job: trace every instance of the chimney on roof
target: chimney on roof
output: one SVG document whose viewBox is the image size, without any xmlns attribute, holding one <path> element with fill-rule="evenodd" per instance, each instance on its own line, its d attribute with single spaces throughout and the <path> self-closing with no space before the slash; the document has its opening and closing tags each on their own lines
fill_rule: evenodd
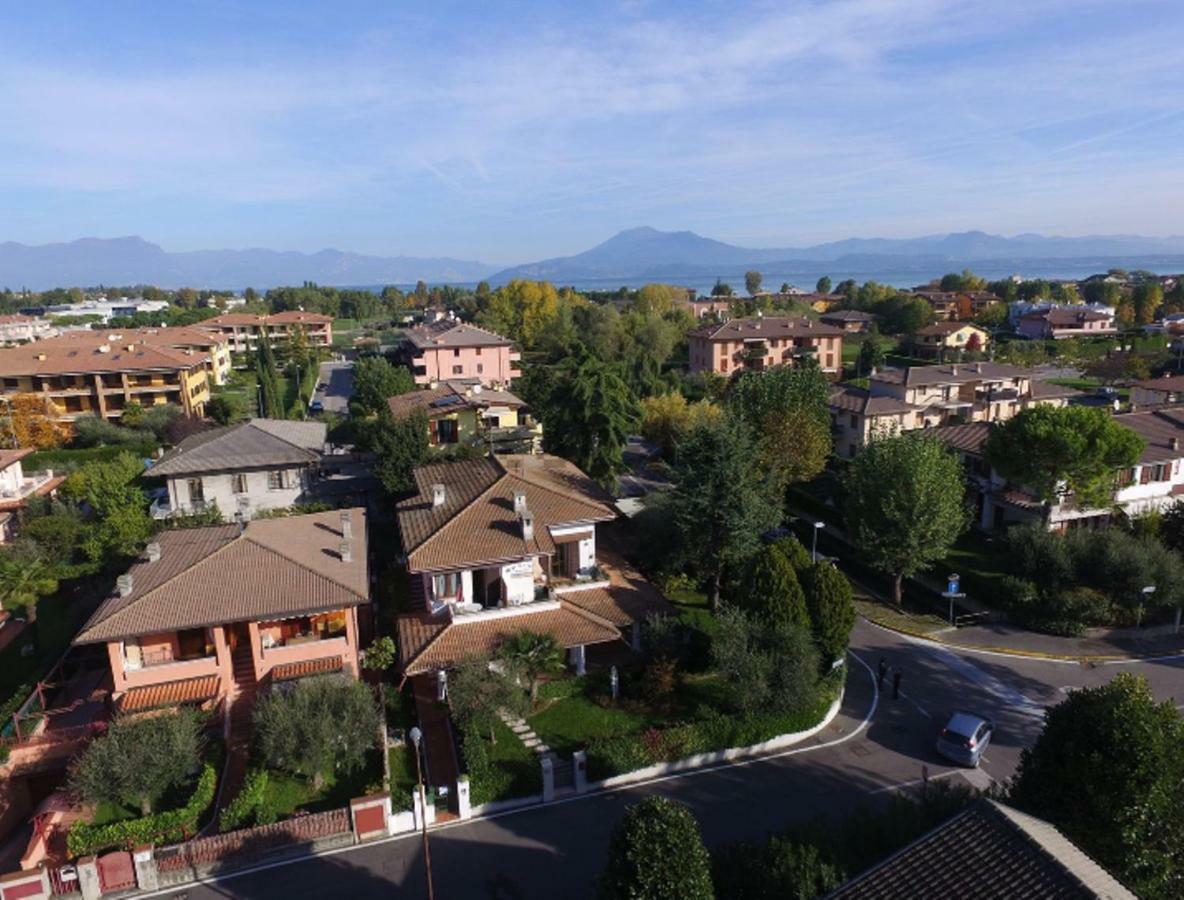
<svg viewBox="0 0 1184 900">
<path fill-rule="evenodd" d="M 44 352 L 40 352 L 36 354 L 36 359 L 39 361 L 46 361 L 47 356 Z"/>
<path fill-rule="evenodd" d="M 343 540 L 339 546 L 339 553 L 341 561 L 348 563 L 352 561 L 352 542 L 348 540 Z"/>
<path fill-rule="evenodd" d="M 97 349 L 99 353 L 104 354 L 109 353 L 111 348 L 109 344 L 101 344 Z"/>
<path fill-rule="evenodd" d="M 975 372 L 981 375 L 983 371 L 983 367 L 981 362 L 975 364 Z"/>
<path fill-rule="evenodd" d="M 446 497 L 446 489 L 444 484 L 440 483 L 435 483 L 431 485 L 432 495 L 432 504 L 435 509 L 445 504 Z"/>
<path fill-rule="evenodd" d="M 527 510 L 525 510 L 521 513 L 521 517 L 522 536 L 525 541 L 529 541 L 533 540 L 534 534 L 534 515 Z"/>
<path fill-rule="evenodd" d="M 161 545 L 157 542 L 151 542 L 146 545 L 146 552 L 147 558 L 150 563 L 154 563 L 160 560 L 161 556 Z"/>
<path fill-rule="evenodd" d="M 348 541 L 352 538 L 352 519 L 349 511 L 342 511 L 340 515 L 341 532 L 342 538 Z"/>
<path fill-rule="evenodd" d="M 513 497 L 513 506 L 515 514 L 520 514 L 526 512 L 527 508 L 527 498 L 525 492 L 519 490 L 514 492 Z"/>
<path fill-rule="evenodd" d="M 483 385 L 479 382 L 472 385 L 471 391 L 472 395 L 477 396 L 482 393 Z"/>
<path fill-rule="evenodd" d="M 117 577 L 116 585 L 120 598 L 126 598 L 133 592 L 134 584 L 133 576 L 130 574 L 124 574 Z"/>
<path fill-rule="evenodd" d="M 951 375 L 956 376 L 957 376 L 958 372 L 957 366 L 955 365 L 951 365 Z"/>
<path fill-rule="evenodd" d="M 1178 437 L 1173 436 L 1169 438 L 1168 443 L 1169 449 L 1176 451 L 1180 449 L 1180 442 Z"/>
</svg>

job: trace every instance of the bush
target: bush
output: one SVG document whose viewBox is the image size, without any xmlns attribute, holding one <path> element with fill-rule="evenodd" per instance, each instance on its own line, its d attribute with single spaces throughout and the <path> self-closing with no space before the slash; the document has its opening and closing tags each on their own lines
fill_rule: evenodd
<svg viewBox="0 0 1184 900">
<path fill-rule="evenodd" d="M 606 738 L 599 738 L 590 742 L 586 752 L 590 779 L 597 780 L 628 772 L 651 765 L 659 761 L 641 739 L 639 735 L 620 735 Z"/>
<path fill-rule="evenodd" d="M 265 811 L 269 781 L 267 769 L 252 769 L 247 775 L 243 785 L 239 792 L 223 810 L 219 820 L 219 830 L 225 832 L 256 824 L 269 824 L 260 820 L 261 814 L 266 815 Z"/>
<path fill-rule="evenodd" d="M 214 764 L 205 763 L 193 793 L 184 807 L 140 818 L 100 825 L 77 821 L 71 828 L 67 837 L 67 847 L 72 857 L 92 854 L 111 848 L 121 847 L 128 850 L 139 844 L 162 844 L 175 843 L 190 838 L 197 832 L 201 819 L 215 799 L 218 775 Z"/>
<path fill-rule="evenodd" d="M 710 900 L 714 895 L 711 881 L 710 862 L 697 822 L 686 807 L 654 795 L 627 809 L 610 838 L 609 860 L 600 882 L 600 896 L 606 900 L 625 898 L 632 900 L 698 900 Z"/>
</svg>

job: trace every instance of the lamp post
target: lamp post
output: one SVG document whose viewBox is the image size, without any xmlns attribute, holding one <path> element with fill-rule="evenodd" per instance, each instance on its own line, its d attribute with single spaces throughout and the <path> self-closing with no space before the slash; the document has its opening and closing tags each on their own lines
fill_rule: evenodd
<svg viewBox="0 0 1184 900">
<path fill-rule="evenodd" d="M 434 896 L 429 843 L 427 829 L 426 802 L 426 790 L 423 782 L 420 752 L 422 740 L 422 731 L 417 727 L 412 727 L 408 734 L 413 744 L 416 762 L 417 776 L 417 785 L 420 797 L 421 821 L 422 837 L 425 865 L 427 889 L 428 900 L 434 900 Z"/>
<path fill-rule="evenodd" d="M 825 527 L 825 522 L 821 521 L 816 521 L 813 526 L 814 529 L 812 539 L 812 563 L 817 563 L 817 538 L 819 530 Z"/>
<path fill-rule="evenodd" d="M 1149 598 L 1156 590 L 1156 586 L 1150 585 L 1142 588 L 1140 596 L 1140 604 L 1137 619 L 1137 627 L 1141 628 L 1141 623 L 1144 611 L 1145 604 Z"/>
</svg>

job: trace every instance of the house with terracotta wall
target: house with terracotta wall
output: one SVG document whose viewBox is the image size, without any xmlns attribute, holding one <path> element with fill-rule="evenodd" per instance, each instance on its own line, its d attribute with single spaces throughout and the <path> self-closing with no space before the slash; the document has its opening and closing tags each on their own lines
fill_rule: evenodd
<svg viewBox="0 0 1184 900">
<path fill-rule="evenodd" d="M 183 704 L 211 706 L 263 685 L 328 671 L 358 675 L 358 607 L 369 602 L 366 513 L 357 508 L 228 525 L 166 531 L 158 535 L 117 583 L 117 591 L 104 601 L 75 638 L 75 645 L 105 644 L 113 683 L 112 699 L 118 712 L 137 712 Z"/>
<path fill-rule="evenodd" d="M 442 318 L 407 330 L 400 353 L 412 370 L 416 384 L 425 385 L 450 380 L 475 380 L 488 387 L 508 387 L 521 373 L 516 366 L 522 357 L 511 340 L 492 332 L 452 318 Z"/>
<path fill-rule="evenodd" d="M 759 371 L 781 365 L 794 365 L 804 358 L 813 358 L 824 372 L 837 375 L 841 370 L 843 329 L 821 324 L 808 317 L 759 316 L 732 319 L 721 324 L 704 325 L 688 334 L 689 369 L 691 373 L 710 372 L 730 376 L 739 371 Z"/>
<path fill-rule="evenodd" d="M 621 641 L 640 647 L 640 625 L 649 615 L 669 612 L 669 604 L 644 578 L 598 540 L 598 528 L 618 517 L 611 500 L 595 483 L 565 459 L 544 455 L 515 455 L 428 465 L 415 470 L 416 494 L 398 504 L 397 517 L 410 580 L 413 611 L 398 617 L 396 625 L 400 669 L 408 678 L 446 671 L 467 655 L 495 651 L 502 641 L 521 630 L 550 634 L 570 651 L 572 663 L 582 674 L 587 647 Z"/>
</svg>

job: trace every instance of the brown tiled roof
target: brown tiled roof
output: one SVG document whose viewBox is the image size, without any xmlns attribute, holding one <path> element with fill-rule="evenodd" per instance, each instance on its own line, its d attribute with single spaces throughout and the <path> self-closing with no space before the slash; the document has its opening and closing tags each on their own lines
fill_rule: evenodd
<svg viewBox="0 0 1184 900">
<path fill-rule="evenodd" d="M 309 447 L 323 446 L 328 428 L 324 422 L 290 422 L 261 419 L 253 419 L 246 422 L 197 433 L 186 438 L 152 465 L 148 474 L 155 476 L 169 476 L 248 469 L 273 466 L 308 466 L 319 460 L 319 454 Z"/>
<path fill-rule="evenodd" d="M 819 316 L 819 320 L 823 322 L 837 321 L 844 322 L 869 322 L 873 321 L 878 317 L 873 314 L 858 310 L 842 309 L 825 312 Z"/>
<path fill-rule="evenodd" d="M 141 370 L 166 371 L 188 370 L 205 363 L 209 353 L 135 342 L 127 338 L 118 343 L 110 341 L 108 332 L 73 332 L 23 345 L 0 350 L 0 376 L 108 373 Z"/>
<path fill-rule="evenodd" d="M 715 341 L 733 341 L 749 339 L 795 337 L 844 337 L 844 330 L 818 323 L 807 317 L 786 317 L 766 316 L 764 317 L 736 318 L 721 324 L 708 324 L 692 332 L 693 335 Z"/>
<path fill-rule="evenodd" d="M 162 557 L 153 563 L 144 556 L 130 568 L 134 588 L 127 597 L 111 596 L 98 608 L 74 641 L 81 645 L 179 629 L 290 617 L 366 603 L 369 591 L 365 510 L 356 509 L 250 521 L 240 535 L 237 525 L 171 530 L 157 535 Z M 340 558 L 342 512 L 350 514 L 352 554 L 349 563 Z"/>
<path fill-rule="evenodd" d="M 905 897 L 959 898 L 963 900 L 994 900 L 998 898 L 1023 898 L 1027 900 L 1065 900 L 1103 897 L 1112 900 L 1134 900 L 1134 895 L 1047 822 L 990 800 L 980 800 L 895 854 L 832 892 L 828 897 L 843 900 L 894 900 Z"/>
<path fill-rule="evenodd" d="M 457 381 L 445 381 L 434 387 L 411 391 L 388 399 L 388 406 L 395 417 L 400 418 L 422 409 L 431 417 L 443 416 L 464 409 L 483 409 L 492 406 L 520 407 L 526 404 L 511 392 L 477 385 L 475 392 L 473 383 Z"/>
<path fill-rule="evenodd" d="M 1053 326 L 1066 326 L 1078 324 L 1085 322 L 1113 320 L 1113 316 L 1097 311 L 1085 309 L 1080 310 L 1070 309 L 1050 309 L 1048 310 L 1030 312 L 1022 316 L 1023 319 L 1042 320 Z"/>
<path fill-rule="evenodd" d="M 508 346 L 512 346 L 512 341 L 502 336 L 470 324 L 451 320 L 442 320 L 410 329 L 405 332 L 406 339 L 416 348 L 425 349 L 437 347 Z"/>
<path fill-rule="evenodd" d="M 334 321 L 332 317 L 324 314 L 294 310 L 287 310 L 272 314 L 266 317 L 268 324 L 330 324 Z"/>
<path fill-rule="evenodd" d="M 566 592 L 561 595 L 563 600 L 579 607 L 619 626 L 642 622 L 652 615 L 667 615 L 673 611 L 670 602 L 622 556 L 614 549 L 610 549 L 611 535 L 606 535 L 597 548 L 600 565 L 610 581 L 609 587 Z"/>
<path fill-rule="evenodd" d="M 1184 391 L 1184 375 L 1177 375 L 1144 380 L 1134 382 L 1134 386 L 1145 389 L 1150 390 L 1169 392 L 1179 392 Z"/>
<path fill-rule="evenodd" d="M 869 416 L 900 414 L 921 409 L 920 407 L 889 396 L 874 396 L 864 389 L 844 384 L 832 390 L 827 403 L 833 409 L 846 412 L 852 412 Z"/>
<path fill-rule="evenodd" d="M 1019 378 L 1030 378 L 1030 371 L 1021 367 L 1008 364 L 988 362 L 977 362 L 923 366 L 914 366 L 904 369 L 899 368 L 885 369 L 870 377 L 874 381 L 911 386 L 917 386 L 933 384 L 958 384 L 977 381 L 1008 380 Z"/>
<path fill-rule="evenodd" d="M 992 429 L 992 424 L 988 422 L 973 422 L 964 424 L 941 426 L 929 429 L 925 432 L 941 439 L 952 449 L 968 453 L 979 454 Z"/>
<path fill-rule="evenodd" d="M 1172 408 L 1161 409 L 1130 413 L 1114 416 L 1114 421 L 1139 435 L 1146 443 L 1140 457 L 1140 463 L 1159 463 L 1184 458 L 1184 410 Z M 1178 445 L 1174 448 L 1170 445 L 1174 439 Z"/>
<path fill-rule="evenodd" d="M 34 448 L 20 448 L 16 449 L 8 449 L 0 450 L 0 470 L 5 469 L 28 456 L 34 452 Z"/>
<path fill-rule="evenodd" d="M 395 622 L 403 675 L 409 676 L 451 667 L 464 657 L 480 653 L 493 653 L 508 638 L 524 630 L 552 635 L 565 647 L 602 643 L 620 639 L 620 633 L 612 623 L 564 601 L 558 604 L 540 603 L 538 609 L 522 608 L 516 611 L 471 618 L 460 615 L 449 621 L 446 616 L 432 617 L 426 613 L 399 616 Z"/>
<path fill-rule="evenodd" d="M 227 339 L 221 334 L 194 326 L 148 327 L 126 329 L 107 329 L 90 333 L 101 337 L 98 343 L 106 342 L 114 346 L 123 343 L 140 343 L 154 346 L 177 348 L 193 347 L 206 348 L 225 342 Z M 72 337 L 87 332 L 67 332 L 66 335 Z"/>
<path fill-rule="evenodd" d="M 476 567 L 555 551 L 548 528 L 561 525 L 612 520 L 616 515 L 610 500 L 595 483 L 567 461 L 548 455 L 505 455 L 497 458 L 429 465 L 415 469 L 416 495 L 398 504 L 397 512 L 410 572 Z M 514 493 L 520 491 L 526 495 L 527 508 L 534 517 L 534 539 L 524 540 L 518 515 L 514 510 Z M 445 502 L 439 507 L 432 506 L 432 484 L 445 485 Z"/>
<path fill-rule="evenodd" d="M 244 313 L 228 313 L 204 320 L 200 323 L 198 327 L 211 326 L 241 326 L 260 325 L 266 321 L 266 317 L 258 314 Z"/>
<path fill-rule="evenodd" d="M 133 688 L 122 694 L 116 702 L 116 711 L 121 712 L 131 712 L 165 708 L 185 704 L 198 703 L 217 697 L 220 692 L 220 678 L 215 674 L 177 681 L 170 681 L 155 685 Z"/>
<path fill-rule="evenodd" d="M 269 676 L 272 681 L 279 681 L 294 680 L 312 675 L 339 672 L 343 667 L 343 660 L 341 656 L 333 656 L 316 659 L 297 661 L 274 666 L 269 672 Z"/>
</svg>

